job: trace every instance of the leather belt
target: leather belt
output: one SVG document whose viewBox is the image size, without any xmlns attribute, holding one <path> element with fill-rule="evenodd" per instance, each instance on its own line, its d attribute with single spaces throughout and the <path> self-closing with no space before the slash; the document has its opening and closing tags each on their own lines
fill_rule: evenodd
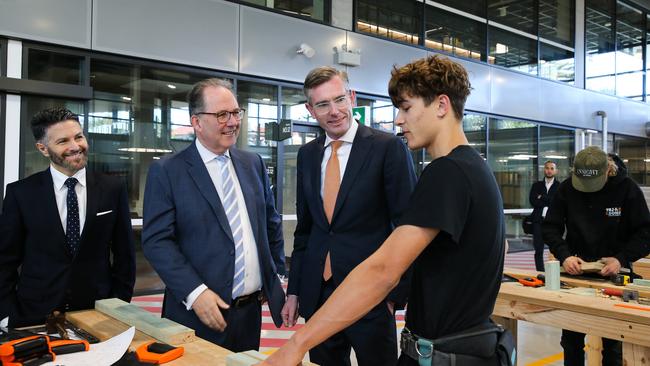
<svg viewBox="0 0 650 366">
<path fill-rule="evenodd" d="M 230 306 L 236 308 L 240 308 L 256 301 L 260 301 L 262 296 L 261 291 L 256 291 L 256 292 L 238 297 L 232 300 Z"/>
</svg>

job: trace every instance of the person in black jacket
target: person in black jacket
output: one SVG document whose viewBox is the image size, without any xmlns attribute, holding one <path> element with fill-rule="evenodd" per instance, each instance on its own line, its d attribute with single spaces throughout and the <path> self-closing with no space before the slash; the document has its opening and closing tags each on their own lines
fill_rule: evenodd
<svg viewBox="0 0 650 366">
<path fill-rule="evenodd" d="M 606 276 L 616 275 L 622 267 L 630 268 L 630 263 L 650 254 L 650 214 L 642 192 L 636 183 L 627 176 L 618 174 L 618 165 L 597 147 L 591 146 L 577 153 L 572 176 L 560 185 L 543 223 L 543 238 L 556 258 L 560 261 L 567 273 L 574 275 L 582 274 L 581 263 L 600 260 L 606 264 L 599 274 Z M 564 365 L 584 365 L 584 334 L 563 330 L 561 342 L 564 349 Z M 603 339 L 603 365 L 622 365 L 621 342 Z M 562 238 L 566 227 L 566 239 Z"/>
<path fill-rule="evenodd" d="M 533 242 L 535 253 L 535 265 L 537 271 L 544 271 L 544 261 L 543 257 L 544 249 L 544 242 L 542 238 L 542 222 L 549 206 L 553 199 L 555 193 L 559 186 L 559 181 L 554 177 L 557 173 L 557 168 L 554 162 L 549 160 L 544 163 L 544 179 L 536 182 L 532 185 L 529 196 L 529 200 L 534 209 L 531 215 L 533 226 Z"/>
</svg>

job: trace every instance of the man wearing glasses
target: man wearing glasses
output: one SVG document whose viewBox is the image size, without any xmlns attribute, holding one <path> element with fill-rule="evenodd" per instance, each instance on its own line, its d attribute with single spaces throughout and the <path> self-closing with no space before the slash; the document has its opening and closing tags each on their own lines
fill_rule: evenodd
<svg viewBox="0 0 650 366">
<path fill-rule="evenodd" d="M 240 108 L 228 82 L 220 79 L 208 79 L 195 84 L 188 95 L 189 111 L 196 138 L 195 142 L 179 153 L 154 161 L 149 169 L 144 198 L 144 223 L 142 237 L 143 251 L 166 285 L 163 309 L 163 316 L 194 329 L 198 336 L 236 352 L 260 348 L 261 304 L 267 298 L 275 324 L 279 327 L 282 322 L 280 312 L 284 303 L 284 295 L 277 273 L 284 274 L 284 247 L 280 217 L 275 208 L 264 163 L 259 155 L 234 148 L 240 129 L 240 123 L 245 111 Z"/>
<path fill-rule="evenodd" d="M 293 326 L 299 314 L 308 320 L 354 268 L 372 254 L 391 233 L 406 205 L 416 181 L 412 160 L 404 143 L 392 134 L 381 132 L 359 124 L 352 117 L 352 107 L 355 101 L 355 93 L 348 88 L 347 73 L 330 67 L 319 67 L 309 72 L 304 83 L 304 92 L 307 99 L 306 107 L 326 133 L 300 148 L 297 160 L 297 224 L 294 241 L 287 300 L 282 315 L 286 326 Z M 310 351 L 310 360 L 322 366 L 350 365 L 350 349 L 354 348 L 359 365 L 391 365 L 397 362 L 397 352 L 394 307 L 403 307 L 406 301 L 408 284 L 405 276 L 397 287 L 386 299 L 353 325 Z"/>
</svg>

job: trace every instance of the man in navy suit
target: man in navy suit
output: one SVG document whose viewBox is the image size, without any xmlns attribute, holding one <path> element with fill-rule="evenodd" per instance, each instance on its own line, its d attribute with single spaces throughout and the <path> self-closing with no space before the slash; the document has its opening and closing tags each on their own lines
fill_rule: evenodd
<svg viewBox="0 0 650 366">
<path fill-rule="evenodd" d="M 304 87 L 308 110 L 326 133 L 299 149 L 297 167 L 297 223 L 292 257 L 287 301 L 282 313 L 287 326 L 294 325 L 299 313 L 308 320 L 326 300 L 334 290 L 355 267 L 375 252 L 392 231 L 406 206 L 416 180 L 412 160 L 404 143 L 394 135 L 369 128 L 354 121 L 351 114 L 356 94 L 348 88 L 347 73 L 328 67 L 313 69 L 306 77 Z M 403 279 L 396 289 L 380 304 L 350 327 L 310 351 L 310 360 L 322 366 L 350 365 L 350 349 L 354 348 L 359 365 L 391 365 L 397 362 L 397 353 L 394 306 L 403 307 L 407 298 L 408 282 Z"/>
<path fill-rule="evenodd" d="M 529 200 L 534 209 L 531 215 L 533 226 L 533 243 L 535 252 L 534 257 L 537 271 L 544 271 L 544 262 L 543 258 L 544 246 L 544 242 L 542 236 L 542 223 L 546 214 L 546 211 L 550 205 L 557 190 L 560 184 L 555 177 L 557 173 L 557 168 L 554 162 L 549 160 L 544 163 L 544 179 L 536 182 L 532 185 L 529 196 Z"/>
<path fill-rule="evenodd" d="M 261 304 L 267 298 L 275 324 L 281 326 L 280 312 L 284 302 L 284 295 L 277 273 L 284 274 L 284 257 L 281 219 L 275 208 L 265 167 L 259 155 L 235 148 L 244 109 L 240 109 L 229 82 L 219 79 L 208 79 L 195 84 L 188 95 L 189 111 L 196 138 L 195 142 L 183 151 L 154 162 L 148 172 L 144 201 L 143 251 L 166 285 L 163 309 L 163 316 L 194 329 L 198 336 L 236 352 L 259 348 L 261 325 Z"/>
<path fill-rule="evenodd" d="M 86 170 L 88 144 L 77 116 L 65 108 L 52 108 L 37 113 L 30 122 L 37 149 L 50 160 L 50 168 L 7 186 L 0 223 L 0 319 L 9 315 L 9 325 L 15 327 L 43 323 L 47 315 L 54 310 L 64 311 L 94 308 L 94 300 L 115 297 L 130 302 L 135 278 L 135 255 L 126 188 L 119 179 Z"/>
</svg>

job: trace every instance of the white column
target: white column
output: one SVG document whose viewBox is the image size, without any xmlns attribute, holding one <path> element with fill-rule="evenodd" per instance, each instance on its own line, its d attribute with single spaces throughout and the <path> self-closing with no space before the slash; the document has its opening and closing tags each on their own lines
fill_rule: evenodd
<svg viewBox="0 0 650 366">
<path fill-rule="evenodd" d="M 4 160 L 4 178 L 3 197 L 7 184 L 19 180 L 20 128 L 21 100 L 21 95 L 7 94 L 6 99 L 5 143 Z M 22 42 L 13 40 L 9 40 L 7 50 L 7 77 L 18 78 L 22 78 Z"/>
</svg>

